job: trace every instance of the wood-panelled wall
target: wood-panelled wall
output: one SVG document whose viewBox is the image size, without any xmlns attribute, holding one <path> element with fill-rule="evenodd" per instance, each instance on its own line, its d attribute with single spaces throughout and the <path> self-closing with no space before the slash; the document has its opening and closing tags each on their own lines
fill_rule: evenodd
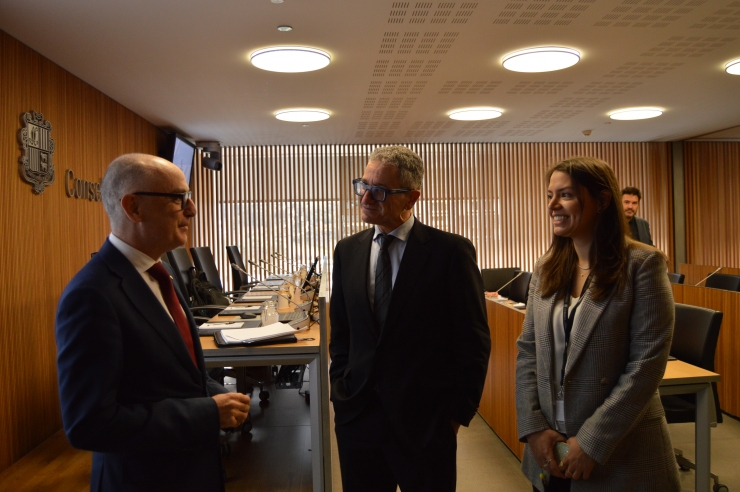
<svg viewBox="0 0 740 492">
<path fill-rule="evenodd" d="M 76 177 L 93 182 L 99 182 L 108 163 L 119 154 L 136 151 L 157 154 L 157 129 L 149 123 L 0 30 L 0 158 L 4 175 L 0 181 L 0 270 L 3 279 L 0 288 L 0 434 L 0 472 L 61 428 L 57 382 L 54 319 L 57 303 L 66 284 L 100 246 L 110 231 L 101 202 L 67 197 L 65 190 L 65 170 L 72 169 Z M 18 160 L 21 155 L 17 134 L 21 126 L 20 115 L 32 110 L 41 113 L 51 124 L 56 149 L 52 159 L 56 175 L 56 181 L 38 196 L 20 176 Z"/>
<path fill-rule="evenodd" d="M 684 146 L 684 162 L 686 189 L 685 201 L 686 215 L 686 260 L 687 264 L 712 265 L 740 268 L 740 142 L 686 142 Z"/>
<path fill-rule="evenodd" d="M 621 186 L 636 186 L 642 190 L 643 198 L 639 214 L 650 222 L 654 243 L 673 259 L 673 213 L 670 147 L 667 143 L 483 143 L 479 144 L 409 144 L 425 161 L 426 170 L 421 199 L 414 212 L 422 222 L 470 238 L 476 246 L 480 268 L 515 266 L 530 270 L 549 245 L 551 229 L 546 213 L 545 171 L 550 165 L 570 156 L 582 155 L 599 157 L 612 164 Z M 337 240 L 367 227 L 360 219 L 357 198 L 351 190 L 351 180 L 362 175 L 368 156 L 376 146 L 362 145 L 318 145 L 314 146 L 234 147 L 224 148 L 222 172 L 213 172 L 197 164 L 192 186 L 199 213 L 195 220 L 193 241 L 196 246 L 211 246 L 226 285 L 232 285 L 224 246 L 238 244 L 245 259 L 269 261 L 279 267 L 290 267 L 271 256 L 275 253 L 306 263 L 317 255 L 331 257 Z M 254 275 L 262 277 L 265 272 L 249 267 Z"/>
</svg>

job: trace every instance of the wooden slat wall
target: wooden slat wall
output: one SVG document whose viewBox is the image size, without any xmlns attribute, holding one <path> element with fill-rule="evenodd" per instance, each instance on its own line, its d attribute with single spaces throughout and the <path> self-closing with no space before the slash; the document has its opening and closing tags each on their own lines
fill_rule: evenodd
<svg viewBox="0 0 740 492">
<path fill-rule="evenodd" d="M 550 165 L 569 156 L 584 155 L 599 157 L 611 163 L 622 186 L 637 186 L 644 194 L 639 214 L 650 222 L 654 243 L 673 259 L 673 237 L 670 147 L 668 143 L 536 143 L 502 144 L 482 143 L 477 144 L 409 144 L 425 161 L 426 172 L 421 199 L 414 212 L 422 222 L 470 238 L 476 246 L 480 268 L 515 266 L 530 270 L 549 245 L 551 235 L 546 213 L 544 174 Z M 232 285 L 224 246 L 238 244 L 245 259 L 276 261 L 271 255 L 276 252 L 305 263 L 317 255 L 331 257 L 335 243 L 341 238 L 364 229 L 350 184 L 352 178 L 361 177 L 369 155 L 375 147 L 367 145 L 322 145 L 318 146 L 230 147 L 223 149 L 223 171 L 214 172 L 197 165 L 192 185 L 200 212 L 195 220 L 193 241 L 196 246 L 211 245 L 226 285 Z M 262 277 L 264 272 L 250 267 L 253 274 Z M 287 268 L 291 266 L 280 262 L 276 266 Z"/>
<path fill-rule="evenodd" d="M 65 169 L 72 169 L 77 177 L 91 181 L 99 181 L 108 163 L 119 154 L 135 151 L 156 153 L 157 128 L 9 36 L 0 30 L 0 157 L 4 171 L 0 186 L 0 232 L 0 271 L 4 277 L 0 289 L 0 456 L 0 472 L 61 428 L 57 382 L 54 316 L 61 292 L 71 278 L 99 248 L 110 230 L 101 203 L 66 197 L 64 177 Z M 55 166 L 56 180 L 42 195 L 33 195 L 31 186 L 22 181 L 18 171 L 18 160 L 21 154 L 16 134 L 21 127 L 20 116 L 32 110 L 42 113 L 51 123 L 56 149 L 52 161 Z"/>
<path fill-rule="evenodd" d="M 687 264 L 712 265 L 740 268 L 740 186 L 740 142 L 686 142 L 684 146 L 684 166 L 686 189 L 686 260 Z"/>
</svg>

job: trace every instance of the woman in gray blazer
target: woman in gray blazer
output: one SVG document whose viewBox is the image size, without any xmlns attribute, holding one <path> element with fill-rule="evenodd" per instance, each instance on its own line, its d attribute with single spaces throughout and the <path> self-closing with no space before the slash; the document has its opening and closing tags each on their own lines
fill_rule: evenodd
<svg viewBox="0 0 740 492">
<path fill-rule="evenodd" d="M 518 345 L 516 402 L 519 439 L 526 444 L 522 468 L 536 490 L 601 491 L 680 491 L 679 477 L 662 405 L 657 390 L 665 369 L 673 334 L 674 304 L 666 270 L 666 257 L 658 250 L 630 239 L 615 175 L 607 163 L 594 158 L 577 157 L 558 163 L 547 172 L 548 213 L 554 230 L 550 248 L 538 262 L 531 281 L 527 311 Z M 568 445 L 565 457 L 555 453 L 564 443 Z"/>
</svg>

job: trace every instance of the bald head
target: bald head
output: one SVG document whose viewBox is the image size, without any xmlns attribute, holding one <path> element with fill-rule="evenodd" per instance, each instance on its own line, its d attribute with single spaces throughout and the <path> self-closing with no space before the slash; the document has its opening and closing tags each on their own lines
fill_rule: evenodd
<svg viewBox="0 0 740 492">
<path fill-rule="evenodd" d="M 103 178 L 101 188 L 101 194 L 105 210 L 110 220 L 112 229 L 115 233 L 120 227 L 126 216 L 121 204 L 122 196 L 138 191 L 152 191 L 166 173 L 180 170 L 167 160 L 152 155 L 132 153 L 120 156 L 111 162 Z"/>
</svg>

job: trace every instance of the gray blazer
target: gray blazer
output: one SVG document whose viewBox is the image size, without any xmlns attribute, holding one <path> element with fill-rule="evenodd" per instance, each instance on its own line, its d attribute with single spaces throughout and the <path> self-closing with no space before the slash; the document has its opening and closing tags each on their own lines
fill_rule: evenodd
<svg viewBox="0 0 740 492">
<path fill-rule="evenodd" d="M 632 245 L 629 255 L 627 278 L 623 290 L 614 289 L 606 299 L 596 302 L 589 287 L 580 306 L 578 319 L 571 336 L 571 347 L 565 370 L 565 399 L 567 436 L 575 436 L 583 450 L 598 462 L 590 478 L 573 482 L 571 491 L 680 491 L 680 484 L 670 436 L 657 389 L 663 376 L 672 339 L 675 310 L 664 258 L 657 250 L 640 245 Z M 528 434 L 555 427 L 551 383 L 560 376 L 553 374 L 553 352 L 552 316 L 556 296 L 542 299 L 539 287 L 539 274 L 537 268 L 532 278 L 526 316 L 518 342 L 516 402 L 519 439 L 524 443 Z M 524 474 L 541 490 L 540 470 L 527 445 L 522 464 Z"/>
</svg>

